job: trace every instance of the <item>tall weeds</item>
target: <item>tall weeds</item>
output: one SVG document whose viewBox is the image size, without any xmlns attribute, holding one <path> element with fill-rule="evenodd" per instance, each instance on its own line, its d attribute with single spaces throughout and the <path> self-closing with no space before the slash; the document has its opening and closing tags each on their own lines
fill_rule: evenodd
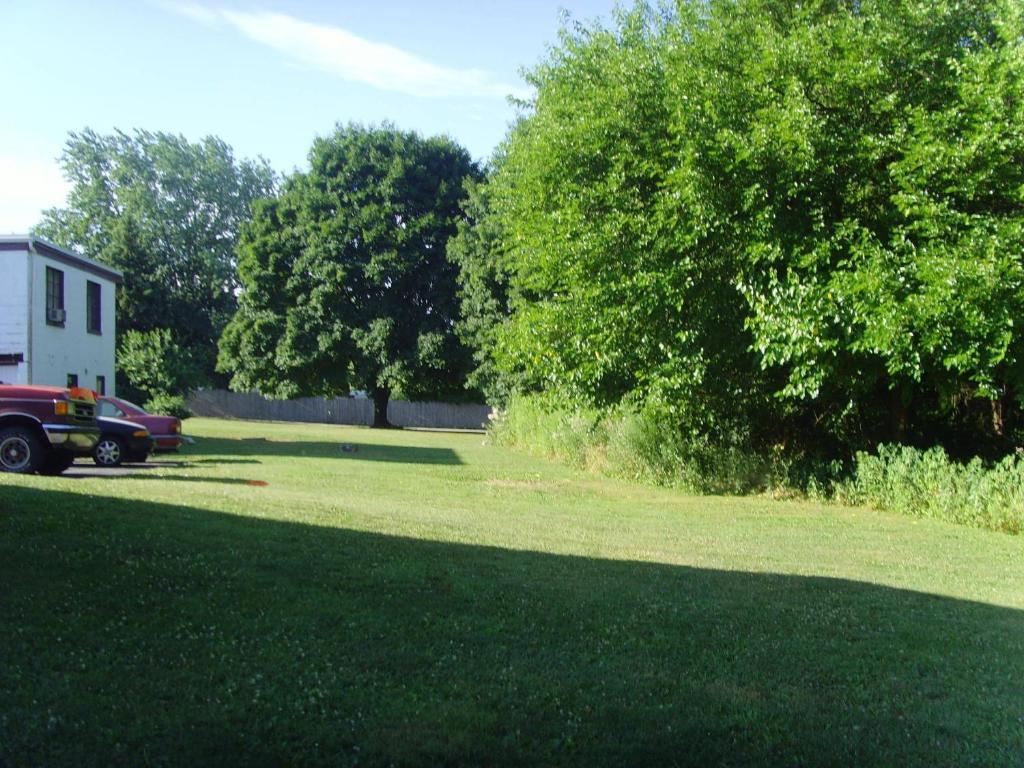
<svg viewBox="0 0 1024 768">
<path fill-rule="evenodd" d="M 1024 456 L 1012 455 L 993 465 L 988 465 L 976 458 L 966 464 L 951 461 L 941 447 L 935 447 L 925 451 L 901 445 L 881 445 L 876 454 L 858 453 L 851 478 L 837 487 L 837 498 L 854 503 L 864 504 L 891 511 L 1019 534 L 1024 526 Z"/>
<path fill-rule="evenodd" d="M 560 460 L 577 467 L 600 471 L 608 475 L 650 483 L 683 488 L 694 492 L 743 494 L 770 491 L 788 491 L 794 484 L 794 477 L 803 475 L 801 464 L 778 453 L 759 454 L 689 435 L 672 427 L 670 416 L 656 407 L 631 408 L 623 406 L 605 411 L 594 409 L 571 410 L 556 404 L 550 399 L 535 396 L 514 398 L 492 425 L 490 433 L 494 442 Z"/>
<path fill-rule="evenodd" d="M 906 446 L 882 445 L 875 454 L 858 453 L 851 465 L 788 455 L 780 449 L 757 452 L 715 443 L 673 428 L 669 416 L 655 407 L 572 410 L 558 404 L 551 398 L 516 397 L 492 424 L 490 436 L 497 443 L 563 461 L 573 466 L 635 481 L 682 488 L 695 493 L 799 495 L 826 499 L 1012 533 L 1024 531 L 1024 456 L 1014 454 L 993 465 L 976 459 L 964 465 L 951 460 L 940 447 L 924 451 Z"/>
</svg>

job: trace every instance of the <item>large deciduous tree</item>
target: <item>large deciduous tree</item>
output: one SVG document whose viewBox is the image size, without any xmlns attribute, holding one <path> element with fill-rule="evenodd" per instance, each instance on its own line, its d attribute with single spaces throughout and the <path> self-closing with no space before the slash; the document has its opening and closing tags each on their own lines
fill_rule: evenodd
<svg viewBox="0 0 1024 768">
<path fill-rule="evenodd" d="M 235 264 L 235 248 L 240 227 L 250 217 L 253 201 L 273 193 L 275 176 L 265 161 L 236 161 L 229 146 L 213 136 L 193 144 L 181 136 L 143 131 L 102 136 L 88 129 L 69 135 L 60 163 L 71 185 L 66 207 L 47 211 L 36 232 L 65 247 L 76 248 L 89 257 L 123 270 L 126 277 L 117 297 L 117 330 L 145 332 L 166 330 L 185 356 L 195 361 L 200 378 L 192 386 L 214 381 L 217 341 L 226 322 L 234 312 L 238 285 Z"/>
<path fill-rule="evenodd" d="M 387 425 L 387 405 L 393 391 L 412 397 L 464 397 L 470 353 L 457 338 L 456 266 L 447 258 L 448 239 L 455 233 L 464 181 L 479 174 L 466 151 L 445 137 L 426 138 L 389 127 L 348 126 L 315 141 L 310 154 L 310 171 L 289 177 L 279 197 L 258 206 L 253 222 L 245 230 L 239 250 L 239 271 L 243 286 L 239 308 L 221 340 L 220 368 L 232 374 L 232 386 L 277 397 L 347 394 L 351 388 L 366 388 L 374 400 L 375 426 Z"/>
<path fill-rule="evenodd" d="M 685 217 L 722 222 L 743 254 L 740 284 L 751 308 L 748 323 L 764 365 L 784 373 L 783 397 L 818 406 L 826 424 L 839 414 L 857 414 L 862 424 L 876 420 L 875 438 L 931 440 L 955 403 L 1021 392 L 1021 337 L 1013 322 L 1021 315 L 1024 218 L 1024 31 L 1019 4 L 993 0 L 865 0 L 855 3 L 826 0 L 796 4 L 767 0 L 718 0 L 705 23 L 691 27 L 674 63 L 673 117 L 688 149 L 669 187 L 683 200 L 716 199 L 711 208 L 683 207 Z"/>
<path fill-rule="evenodd" d="M 680 141 L 673 131 L 669 94 L 675 17 L 641 7 L 619 15 L 615 26 L 575 26 L 563 30 L 561 44 L 527 76 L 538 92 L 532 109 L 511 132 L 491 183 L 492 224 L 501 231 L 513 316 L 493 336 L 491 355 L 505 378 L 529 389 L 556 390 L 570 399 L 607 406 L 628 398 L 657 402 L 690 432 L 724 434 L 748 428 L 759 405 L 771 401 L 757 381 L 763 377 L 743 326 L 745 302 L 730 281 L 739 268 L 736 249 L 707 247 L 721 237 L 719 230 L 694 228 L 664 191 L 677 163 Z"/>
</svg>

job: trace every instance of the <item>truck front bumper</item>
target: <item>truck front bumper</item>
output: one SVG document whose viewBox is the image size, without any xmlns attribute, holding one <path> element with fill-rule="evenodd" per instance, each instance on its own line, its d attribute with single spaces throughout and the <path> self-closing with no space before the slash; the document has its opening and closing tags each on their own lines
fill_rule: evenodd
<svg viewBox="0 0 1024 768">
<path fill-rule="evenodd" d="M 100 439 L 100 429 L 73 425 L 53 424 L 44 424 L 43 427 L 51 446 L 77 454 L 90 454 Z"/>
</svg>

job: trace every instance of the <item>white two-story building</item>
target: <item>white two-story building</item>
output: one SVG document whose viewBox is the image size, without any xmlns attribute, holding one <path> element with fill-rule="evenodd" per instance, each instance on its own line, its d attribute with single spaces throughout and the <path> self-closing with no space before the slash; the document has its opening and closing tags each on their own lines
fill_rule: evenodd
<svg viewBox="0 0 1024 768">
<path fill-rule="evenodd" d="M 0 236 L 0 383 L 87 387 L 112 396 L 115 384 L 115 292 L 122 279 L 122 272 L 32 236 Z"/>
</svg>

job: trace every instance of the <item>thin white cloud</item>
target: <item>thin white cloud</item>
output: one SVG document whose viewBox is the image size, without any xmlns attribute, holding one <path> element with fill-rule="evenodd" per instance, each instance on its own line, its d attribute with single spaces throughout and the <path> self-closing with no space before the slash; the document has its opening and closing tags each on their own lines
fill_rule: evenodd
<svg viewBox="0 0 1024 768">
<path fill-rule="evenodd" d="M 70 186 L 63 176 L 56 160 L 12 154 L 0 154 L 0 177 L 5 183 L 0 185 L 0 234 L 25 234 L 40 222 L 43 209 L 64 206 Z"/>
<path fill-rule="evenodd" d="M 482 70 L 443 67 L 394 46 L 364 39 L 340 27 L 309 22 L 285 14 L 265 11 L 247 12 L 222 9 L 216 10 L 192 3 L 179 4 L 170 0 L 161 0 L 160 6 L 207 25 L 223 21 L 250 39 L 282 53 L 294 62 L 348 81 L 416 96 L 434 98 L 466 97 L 503 98 L 510 96 L 522 99 L 530 96 L 527 89 L 495 80 L 493 76 Z"/>
<path fill-rule="evenodd" d="M 220 20 L 220 14 L 216 11 L 207 8 L 193 2 L 175 2 L 172 0 L 154 0 L 156 5 L 163 9 L 180 15 L 207 26 L 214 26 L 218 24 Z"/>
</svg>

